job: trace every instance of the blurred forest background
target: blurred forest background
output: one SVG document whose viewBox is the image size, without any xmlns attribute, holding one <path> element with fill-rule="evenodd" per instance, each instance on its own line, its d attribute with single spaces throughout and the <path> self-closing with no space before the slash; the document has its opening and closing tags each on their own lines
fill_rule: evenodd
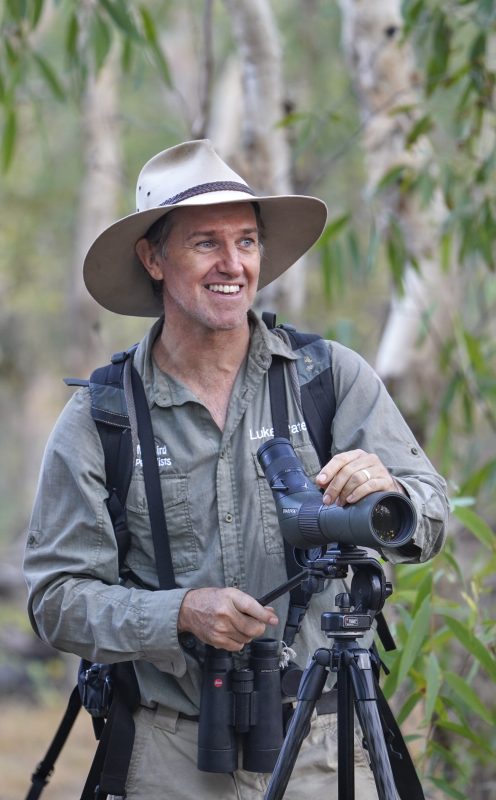
<svg viewBox="0 0 496 800">
<path fill-rule="evenodd" d="M 141 337 L 149 322 L 105 313 L 86 294 L 80 273 L 84 253 L 99 232 L 117 218 L 133 211 L 136 174 L 154 153 L 186 139 L 210 137 L 220 153 L 260 191 L 316 194 L 329 204 L 329 224 L 313 252 L 260 295 L 259 304 L 300 327 L 334 338 L 360 351 L 379 371 L 432 460 L 447 478 L 453 512 L 446 550 L 429 564 L 396 568 L 392 577 L 395 590 L 385 609 L 399 648 L 383 656 L 391 671 L 383 686 L 409 739 L 428 798 L 496 798 L 495 606 L 496 526 L 496 128 L 495 124 L 496 4 L 489 0 L 157 0 L 2 0 L 0 7 L 0 296 L 0 437 L 2 460 L 0 479 L 0 763 L 2 800 L 24 797 L 31 772 L 48 744 L 75 677 L 74 665 L 35 640 L 26 618 L 21 563 L 27 525 L 44 443 L 68 393 L 63 376 L 83 375 Z M 47 797 L 76 797 L 93 749 L 89 719 L 80 719 L 80 730 L 68 744 Z"/>
</svg>

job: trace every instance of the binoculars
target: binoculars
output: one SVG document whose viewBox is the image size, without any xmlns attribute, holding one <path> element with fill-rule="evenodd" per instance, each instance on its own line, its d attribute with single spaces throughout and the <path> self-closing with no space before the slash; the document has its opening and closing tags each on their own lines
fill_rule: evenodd
<svg viewBox="0 0 496 800">
<path fill-rule="evenodd" d="M 232 654 L 227 651 L 208 647 L 204 664 L 198 740 L 198 769 L 208 772 L 232 772 L 238 769 L 238 744 L 241 740 L 243 769 L 254 772 L 272 772 L 283 743 L 283 711 L 281 681 L 281 672 L 279 664 L 279 642 L 272 639 L 260 639 L 252 641 L 249 667 L 240 669 L 235 669 Z"/>
</svg>

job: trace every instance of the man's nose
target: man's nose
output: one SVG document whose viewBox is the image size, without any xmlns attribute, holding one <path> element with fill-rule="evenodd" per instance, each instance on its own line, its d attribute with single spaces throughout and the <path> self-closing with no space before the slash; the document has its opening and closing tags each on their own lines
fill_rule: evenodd
<svg viewBox="0 0 496 800">
<path fill-rule="evenodd" d="M 240 274 L 243 269 L 241 254 L 235 242 L 225 242 L 222 246 L 220 254 L 219 265 L 219 270 L 232 275 Z"/>
</svg>

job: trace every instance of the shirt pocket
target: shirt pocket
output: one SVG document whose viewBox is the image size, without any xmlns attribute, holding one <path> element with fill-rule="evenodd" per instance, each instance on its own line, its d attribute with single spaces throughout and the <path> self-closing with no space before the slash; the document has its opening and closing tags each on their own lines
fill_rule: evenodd
<svg viewBox="0 0 496 800">
<path fill-rule="evenodd" d="M 189 479 L 187 475 L 167 475 L 162 481 L 162 492 L 168 537 L 174 571 L 175 575 L 199 569 L 199 560 L 197 542 L 189 511 Z M 129 566 L 156 575 L 155 557 L 149 519 L 148 506 L 143 477 L 137 476 L 132 480 L 126 504 L 128 525 L 132 538 L 132 542 L 128 558 Z"/>
<path fill-rule="evenodd" d="M 281 554 L 284 550 L 284 541 L 280 530 L 274 498 L 256 454 L 252 454 L 257 480 L 260 503 L 262 527 L 266 554 Z M 313 480 L 320 471 L 320 464 L 314 448 L 309 443 L 294 447 L 296 455 L 300 461 L 304 472 Z"/>
</svg>

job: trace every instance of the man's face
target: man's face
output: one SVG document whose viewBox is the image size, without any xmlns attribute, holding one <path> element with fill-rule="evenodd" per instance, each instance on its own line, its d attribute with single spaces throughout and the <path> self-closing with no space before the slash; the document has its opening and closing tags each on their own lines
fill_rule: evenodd
<svg viewBox="0 0 496 800">
<path fill-rule="evenodd" d="M 164 283 L 164 303 L 167 322 L 189 325 L 196 324 L 212 330 L 231 330 L 246 323 L 246 315 L 254 299 L 257 288 L 260 268 L 260 253 L 256 219 L 253 207 L 249 203 L 237 205 L 226 205 L 175 209 L 172 227 L 167 239 L 164 256 L 156 255 L 156 263 Z"/>
</svg>

